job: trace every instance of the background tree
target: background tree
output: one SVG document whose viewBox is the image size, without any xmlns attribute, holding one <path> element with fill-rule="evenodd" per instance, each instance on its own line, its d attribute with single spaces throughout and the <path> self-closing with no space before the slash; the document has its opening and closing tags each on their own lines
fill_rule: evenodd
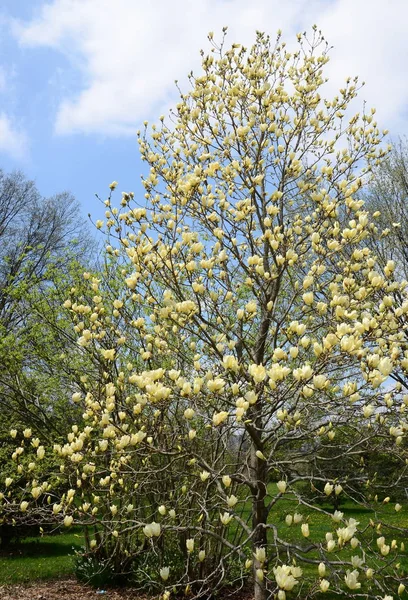
<svg viewBox="0 0 408 600">
<path fill-rule="evenodd" d="M 21 312 L 23 304 L 18 302 L 18 310 L 14 310 L 17 306 L 12 290 L 24 281 L 29 285 L 46 279 L 47 268 L 51 264 L 63 267 L 66 261 L 68 249 L 71 256 L 84 258 L 89 252 L 90 237 L 83 222 L 78 217 L 78 205 L 72 196 L 66 192 L 47 198 L 42 197 L 36 188 L 34 182 L 26 179 L 21 172 L 14 172 L 9 175 L 0 170 L 0 238 L 1 242 L 0 257 L 0 316 L 3 327 L 9 330 L 23 318 Z"/>
<path fill-rule="evenodd" d="M 408 150 L 406 140 L 400 138 L 389 147 L 390 151 L 385 160 L 380 163 L 374 170 L 370 183 L 362 195 L 362 197 L 369 208 L 376 216 L 376 235 L 370 239 L 370 246 L 377 255 L 383 267 L 390 258 L 395 262 L 396 270 L 401 278 L 408 280 L 408 255 L 407 251 L 408 217 L 407 207 L 408 181 Z M 402 330 L 405 336 L 404 350 L 408 345 L 408 324 L 404 318 L 406 297 L 397 290 L 393 290 L 393 296 L 399 317 Z M 404 369 L 395 369 L 390 376 L 406 390 L 408 383 L 406 376 L 407 358 L 405 353 Z"/>
<path fill-rule="evenodd" d="M 57 314 L 61 314 L 61 299 L 57 293 L 65 293 L 70 280 L 72 285 L 80 270 L 81 278 L 86 262 L 91 260 L 93 243 L 85 224 L 78 217 L 78 205 L 69 193 L 58 194 L 51 198 L 43 198 L 32 181 L 27 180 L 20 171 L 8 175 L 0 170 L 0 300 L 1 358 L 0 379 L 2 390 L 0 400 L 3 416 L 10 414 L 23 415 L 30 426 L 30 417 L 44 421 L 52 408 L 51 397 L 43 407 L 39 400 L 40 396 L 52 396 L 50 381 L 55 380 L 45 365 L 47 361 L 55 360 L 56 353 L 61 347 L 64 337 L 54 337 L 54 348 L 49 347 L 50 338 L 45 331 L 51 322 L 56 330 L 60 324 Z M 7 420 L 3 418 L 3 427 Z"/>
<path fill-rule="evenodd" d="M 9 432 L 21 426 L 31 428 L 34 438 L 40 435 L 43 443 L 49 446 L 59 438 L 66 435 L 80 414 L 71 402 L 72 386 L 81 379 L 77 369 L 75 378 L 75 354 L 78 355 L 75 333 L 70 319 L 65 318 L 62 304 L 71 287 L 83 281 L 83 270 L 95 260 L 92 254 L 95 245 L 85 223 L 78 218 L 78 205 L 69 193 L 58 194 L 51 198 L 43 198 L 32 181 L 27 180 L 21 172 L 6 174 L 0 170 L 0 406 L 2 417 L 0 425 L 0 452 L 3 472 L 6 477 L 12 465 L 10 450 L 14 443 Z M 3 543 L 22 530 L 2 525 L 1 534 Z M 81 375 L 86 364 L 81 360 Z"/>
<path fill-rule="evenodd" d="M 408 149 L 406 140 L 400 139 L 391 145 L 391 150 L 384 161 L 374 170 L 373 177 L 363 196 L 366 203 L 372 212 L 378 211 L 377 223 L 381 234 L 373 240 L 378 254 L 386 260 L 394 259 L 404 278 L 408 278 L 408 248 L 407 244 L 408 234 L 408 211 L 407 207 L 408 191 Z"/>
</svg>

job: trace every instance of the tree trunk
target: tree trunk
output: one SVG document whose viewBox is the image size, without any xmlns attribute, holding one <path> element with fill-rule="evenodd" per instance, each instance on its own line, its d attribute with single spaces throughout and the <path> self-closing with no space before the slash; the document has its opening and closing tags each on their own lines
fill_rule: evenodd
<svg viewBox="0 0 408 600">
<path fill-rule="evenodd" d="M 267 520 L 267 509 L 265 505 L 265 499 L 267 491 L 267 471 L 266 462 L 256 456 L 257 446 L 252 442 L 251 451 L 251 477 L 254 487 L 254 492 L 252 504 L 252 527 L 255 533 L 253 537 L 253 551 L 255 552 L 257 548 L 263 548 L 267 549 L 267 531 L 265 527 Z M 266 600 L 266 591 L 265 582 L 258 579 L 256 575 L 256 569 L 267 566 L 267 560 L 262 566 L 256 558 L 254 560 L 254 594 L 255 600 Z"/>
</svg>

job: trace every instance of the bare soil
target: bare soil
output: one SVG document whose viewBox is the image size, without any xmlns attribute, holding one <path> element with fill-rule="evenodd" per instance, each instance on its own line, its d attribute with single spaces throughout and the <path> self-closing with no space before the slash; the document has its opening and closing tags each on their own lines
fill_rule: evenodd
<svg viewBox="0 0 408 600">
<path fill-rule="evenodd" d="M 128 588 L 120 588 L 96 589 L 81 583 L 74 579 L 59 579 L 61 580 L 38 581 L 27 584 L 0 585 L 0 600 L 158 600 L 154 597 L 144 595 L 134 589 Z M 226 593 L 225 600 L 254 600 L 251 592 L 247 590 L 240 590 L 233 593 Z"/>
<path fill-rule="evenodd" d="M 139 592 L 128 588 L 124 589 L 118 589 L 96 590 L 89 586 L 79 583 L 72 578 L 67 580 L 38 581 L 31 584 L 8 585 L 0 586 L 0 600 L 106 600 L 144 600 Z"/>
</svg>

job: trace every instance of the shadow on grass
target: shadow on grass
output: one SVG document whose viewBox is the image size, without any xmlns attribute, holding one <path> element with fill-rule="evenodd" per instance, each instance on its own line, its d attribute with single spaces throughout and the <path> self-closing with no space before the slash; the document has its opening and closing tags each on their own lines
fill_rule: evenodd
<svg viewBox="0 0 408 600">
<path fill-rule="evenodd" d="M 11 560 L 16 559 L 39 557 L 49 557 L 66 556 L 71 554 L 75 551 L 81 549 L 81 545 L 73 543 L 74 544 L 61 543 L 57 541 L 45 541 L 39 540 L 37 541 L 12 544 L 6 549 L 0 549 L 0 558 L 6 558 Z"/>
<path fill-rule="evenodd" d="M 358 515 L 365 514 L 372 514 L 374 513 L 373 509 L 369 508 L 361 507 L 355 506 L 357 507 L 347 507 L 349 506 L 342 508 L 339 509 L 343 511 L 345 515 L 360 514 Z"/>
<path fill-rule="evenodd" d="M 345 516 L 349 515 L 358 514 L 360 515 L 365 514 L 369 515 L 374 513 L 374 509 L 367 507 L 362 507 L 357 505 L 353 506 L 348 504 L 346 505 L 341 505 L 337 510 L 343 512 Z M 321 504 L 320 507 L 330 513 L 332 513 L 335 509 L 332 504 Z"/>
</svg>

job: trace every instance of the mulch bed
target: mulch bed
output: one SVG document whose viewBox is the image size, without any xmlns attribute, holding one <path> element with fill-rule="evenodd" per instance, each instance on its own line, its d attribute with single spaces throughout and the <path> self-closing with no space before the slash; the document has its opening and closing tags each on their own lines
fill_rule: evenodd
<svg viewBox="0 0 408 600">
<path fill-rule="evenodd" d="M 79 583 L 73 579 L 65 580 L 41 581 L 23 585 L 10 585 L 0 586 L 0 600 L 106 600 L 142 600 L 141 593 L 130 589 L 118 589 L 96 590 L 89 586 Z"/>
<path fill-rule="evenodd" d="M 146 596 L 135 590 L 130 588 L 109 588 L 105 590 L 96 589 L 84 584 L 79 583 L 74 579 L 60 579 L 62 580 L 39 581 L 26 584 L 0 585 L 0 600 L 157 600 L 152 596 Z M 253 600 L 252 592 L 245 590 L 239 590 L 232 594 L 227 592 L 225 595 L 225 600 Z"/>
</svg>

